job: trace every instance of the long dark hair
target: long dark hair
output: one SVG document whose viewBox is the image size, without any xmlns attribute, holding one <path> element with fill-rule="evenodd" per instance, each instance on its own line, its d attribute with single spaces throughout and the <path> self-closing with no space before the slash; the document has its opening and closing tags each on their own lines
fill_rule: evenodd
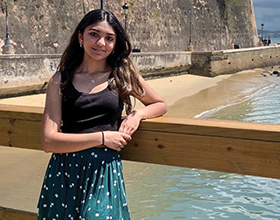
<svg viewBox="0 0 280 220">
<path fill-rule="evenodd" d="M 126 112 L 127 114 L 131 112 L 132 106 L 130 98 L 130 95 L 134 95 L 140 97 L 144 94 L 144 89 L 139 81 L 138 74 L 129 56 L 131 52 L 131 44 L 127 35 L 124 29 L 116 17 L 112 12 L 99 9 L 98 10 L 94 10 L 87 13 L 77 26 L 75 30 L 70 39 L 69 45 L 64 52 L 62 56 L 58 67 L 58 71 L 62 73 L 64 79 L 67 79 L 67 81 L 72 80 L 75 70 L 82 63 L 84 55 L 84 49 L 80 46 L 78 38 L 79 33 L 83 34 L 86 27 L 95 23 L 103 21 L 107 21 L 109 25 L 113 28 L 116 34 L 116 43 L 114 53 L 111 53 L 107 58 L 107 63 L 112 69 L 111 78 L 110 82 L 116 86 L 119 92 L 121 98 L 125 105 Z"/>
</svg>

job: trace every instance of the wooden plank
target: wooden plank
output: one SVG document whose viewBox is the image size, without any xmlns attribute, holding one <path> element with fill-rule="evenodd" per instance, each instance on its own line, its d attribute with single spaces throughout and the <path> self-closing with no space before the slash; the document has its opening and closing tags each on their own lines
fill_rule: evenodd
<svg viewBox="0 0 280 220">
<path fill-rule="evenodd" d="M 24 106 L 10 105 L 6 105 L 0 104 L 0 118 L 17 119 L 28 120 L 32 120 L 41 121 L 43 110 L 43 108 L 41 107 Z"/>
<path fill-rule="evenodd" d="M 9 146 L 14 147 L 25 148 L 37 150 L 42 150 L 40 136 L 41 138 L 41 121 L 20 120 L 16 119 L 16 120 L 12 122 L 11 127 L 9 133 Z"/>
<path fill-rule="evenodd" d="M 0 208 L 0 220 L 36 220 L 37 218 L 37 214 L 29 212 L 28 212 L 17 210 L 1 207 Z"/>
<path fill-rule="evenodd" d="M 193 134 L 197 135 L 206 136 L 227 137 L 234 138 L 258 140 L 264 141 L 263 140 L 280 142 L 280 125 L 278 124 L 255 123 L 249 122 L 244 122 L 224 120 L 206 119 L 190 119 L 180 118 L 164 117 L 160 118 L 142 122 L 141 129 L 149 130 L 154 131 L 163 131 L 177 133 Z"/>
<path fill-rule="evenodd" d="M 41 109 L 33 108 L 34 107 L 29 108 L 17 106 L 1 106 L 0 115 L 0 145 L 13 147 L 17 147 L 33 149 L 41 149 L 40 137 L 42 113 L 40 113 Z"/>
<path fill-rule="evenodd" d="M 208 136 L 203 136 L 175 133 L 143 131 L 134 134 L 132 140 L 121 152 L 121 158 L 134 161 L 168 165 L 184 167 L 195 168 L 233 173 L 252 175 L 275 178 L 280 179 L 280 143 L 239 139 Z"/>
<path fill-rule="evenodd" d="M 9 134 L 10 128 L 10 119 L 4 119 L 0 118 L 0 145 L 5 146 L 10 146 Z"/>
<path fill-rule="evenodd" d="M 276 178 L 280 178 L 280 170 L 276 169 L 280 166 L 280 125 L 243 122 L 226 121 L 202 119 L 181 119 L 175 118 L 163 117 L 158 119 L 143 121 L 137 132 L 133 135 L 133 139 L 121 153 L 122 158 L 135 161 L 204 169 L 211 170 L 253 175 Z M 5 146 L 18 147 L 41 150 L 40 135 L 41 114 L 39 109 L 25 107 L 23 112 L 20 107 L 3 107 L 1 111 L 0 107 L 0 144 Z"/>
</svg>

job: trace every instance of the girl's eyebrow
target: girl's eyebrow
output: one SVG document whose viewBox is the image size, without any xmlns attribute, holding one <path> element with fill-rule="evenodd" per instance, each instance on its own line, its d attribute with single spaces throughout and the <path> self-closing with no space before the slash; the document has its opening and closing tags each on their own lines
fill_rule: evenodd
<svg viewBox="0 0 280 220">
<path fill-rule="evenodd" d="M 88 30 L 90 30 L 97 31 L 95 32 L 101 33 L 101 31 L 93 27 Z M 108 32 L 110 33 L 106 33 L 106 35 L 110 35 L 115 36 L 115 35 L 116 34 L 112 33 Z"/>
</svg>

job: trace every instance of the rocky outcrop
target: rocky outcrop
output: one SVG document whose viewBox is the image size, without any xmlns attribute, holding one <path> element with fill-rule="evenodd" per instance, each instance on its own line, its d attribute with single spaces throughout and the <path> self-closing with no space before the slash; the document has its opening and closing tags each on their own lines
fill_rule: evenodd
<svg viewBox="0 0 280 220">
<path fill-rule="evenodd" d="M 185 51 L 189 43 L 190 37 L 195 51 L 203 51 L 227 49 L 229 44 L 235 44 L 242 48 L 255 46 L 257 43 L 257 32 L 252 4 L 252 0 L 128 0 L 129 9 L 129 13 L 127 21 L 127 31 L 134 47 L 146 52 L 153 51 Z M 76 25 L 86 12 L 92 9 L 100 7 L 100 1 L 80 0 L 40 0 L 18 1 L 8 0 L 9 4 L 9 27 L 11 39 L 17 54 L 25 53 L 26 54 L 47 54 L 62 53 L 65 48 L 72 33 Z M 124 15 L 122 11 L 122 6 L 125 2 L 104 0 L 104 9 L 111 10 L 124 24 Z M 0 13 L 0 46 L 4 45 L 6 27 L 5 24 L 5 13 Z"/>
</svg>

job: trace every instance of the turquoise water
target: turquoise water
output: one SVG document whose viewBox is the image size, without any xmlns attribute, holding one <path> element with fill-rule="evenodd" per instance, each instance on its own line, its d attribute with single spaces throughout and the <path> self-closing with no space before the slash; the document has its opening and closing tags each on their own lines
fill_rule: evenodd
<svg viewBox="0 0 280 220">
<path fill-rule="evenodd" d="M 194 169 L 181 168 L 166 166 L 156 166 L 150 171 L 145 173 L 146 177 L 139 180 L 131 181 L 128 185 L 129 190 L 128 195 L 129 199 L 133 205 L 131 208 L 132 214 L 132 219 L 151 220 L 160 220 L 197 219 L 201 220 L 212 219 L 220 220 L 224 219 L 237 220 L 280 220 L 280 180 L 275 179 L 217 172 Z M 269 76 L 267 85 L 253 94 L 244 98 L 241 102 L 224 106 L 202 113 L 199 117 L 233 120 L 272 123 L 280 123 L 280 100 L 279 96 L 280 88 L 280 77 L 273 76 Z M 131 190 L 133 183 L 137 190 Z"/>
<path fill-rule="evenodd" d="M 274 43 L 279 43 L 280 42 L 280 38 L 271 38 L 271 42 Z"/>
<path fill-rule="evenodd" d="M 132 219 L 143 220 L 174 220 L 183 219 L 187 220 L 192 219 L 206 220 L 211 219 L 222 220 L 226 219 L 233 220 L 280 220 L 280 180 L 266 178 L 225 173 L 201 170 L 162 166 L 158 166 L 154 169 L 161 174 L 151 175 L 150 180 L 144 178 L 139 182 L 135 183 L 138 189 L 132 192 L 128 191 L 128 195 Z M 129 190 L 131 185 L 128 185 Z"/>
<path fill-rule="evenodd" d="M 279 95 L 280 91 L 280 76 L 273 75 L 266 78 L 269 82 L 266 86 L 252 94 L 248 96 L 242 101 L 238 103 L 218 107 L 218 108 L 207 111 L 199 115 L 199 117 L 204 118 L 209 118 L 220 119 L 241 121 L 260 122 L 267 123 L 280 124 L 280 99 Z M 276 69 L 280 72 L 280 67 Z"/>
</svg>

